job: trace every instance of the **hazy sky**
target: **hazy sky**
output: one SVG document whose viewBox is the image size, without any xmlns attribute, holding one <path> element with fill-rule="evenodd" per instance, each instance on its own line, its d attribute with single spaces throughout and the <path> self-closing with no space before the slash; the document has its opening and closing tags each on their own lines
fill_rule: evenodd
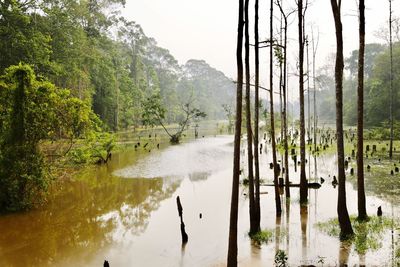
<svg viewBox="0 0 400 267">
<path fill-rule="evenodd" d="M 238 1 L 232 0 L 127 0 L 127 4 L 123 13 L 126 17 L 139 23 L 143 28 L 147 36 L 154 37 L 160 46 L 170 50 L 171 54 L 183 65 L 188 59 L 204 59 L 212 66 L 222 71 L 228 76 L 232 78 L 236 77 L 236 66 L 235 57 Z M 329 0 L 312 0 L 306 16 L 307 26 L 314 24 L 314 28 L 320 31 L 320 36 L 317 65 L 324 64 L 329 52 L 335 52 L 335 32 L 331 8 Z M 343 21 L 345 57 L 349 55 L 350 51 L 358 48 L 358 29 L 357 6 L 356 0 L 344 0 L 342 4 L 342 17 Z M 377 41 L 375 34 L 381 26 L 387 26 L 388 16 L 388 0 L 366 0 L 366 43 Z M 268 34 L 269 1 L 260 0 L 261 38 L 265 38 Z M 291 16 L 292 23 L 290 27 L 291 49 L 289 53 L 292 57 L 294 67 L 297 51 L 297 13 Z M 400 16 L 400 0 L 393 3 L 393 12 L 395 16 Z M 284 2 L 288 9 L 296 4 L 294 0 Z M 265 55 L 261 60 L 262 64 L 267 65 L 268 59 Z M 254 0 L 250 0 L 251 11 L 254 6 Z M 274 14 L 278 15 L 277 7 Z"/>
</svg>

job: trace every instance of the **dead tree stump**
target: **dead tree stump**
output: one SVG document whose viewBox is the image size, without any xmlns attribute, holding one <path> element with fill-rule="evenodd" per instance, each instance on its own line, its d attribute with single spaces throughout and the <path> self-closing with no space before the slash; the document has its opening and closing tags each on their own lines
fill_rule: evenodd
<svg viewBox="0 0 400 267">
<path fill-rule="evenodd" d="M 176 200 L 177 202 L 177 206 L 178 212 L 180 219 L 180 223 L 181 221 L 180 227 L 182 239 L 182 244 L 186 244 L 188 241 L 188 236 L 185 230 L 185 225 L 183 221 L 183 209 L 180 201 L 180 197 L 178 196 L 177 196 Z"/>
</svg>

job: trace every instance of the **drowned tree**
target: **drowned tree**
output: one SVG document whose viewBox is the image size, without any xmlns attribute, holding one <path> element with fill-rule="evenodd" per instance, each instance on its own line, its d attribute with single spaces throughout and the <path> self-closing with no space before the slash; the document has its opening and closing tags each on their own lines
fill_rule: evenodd
<svg viewBox="0 0 400 267">
<path fill-rule="evenodd" d="M 194 101 L 192 97 L 184 104 L 181 107 L 182 112 L 183 116 L 179 122 L 178 127 L 174 133 L 170 132 L 174 129 L 170 128 L 167 128 L 164 122 L 166 115 L 166 110 L 162 102 L 160 93 L 156 91 L 149 97 L 144 101 L 143 106 L 142 121 L 144 125 L 152 127 L 159 125 L 163 128 L 170 138 L 170 144 L 179 144 L 184 131 L 186 130 L 192 120 L 195 120 L 206 117 L 206 113 L 192 106 Z"/>
</svg>

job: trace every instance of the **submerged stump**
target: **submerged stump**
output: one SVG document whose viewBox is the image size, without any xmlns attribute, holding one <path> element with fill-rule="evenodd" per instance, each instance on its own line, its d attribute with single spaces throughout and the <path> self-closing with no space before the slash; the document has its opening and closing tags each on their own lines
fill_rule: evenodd
<svg viewBox="0 0 400 267">
<path fill-rule="evenodd" d="M 183 221 L 183 208 L 181 204 L 180 198 L 181 197 L 177 196 L 176 200 L 177 202 L 177 206 L 178 212 L 180 219 L 180 223 L 181 221 L 180 227 L 182 239 L 182 244 L 186 244 L 188 241 L 188 236 L 185 230 L 185 225 Z"/>
</svg>

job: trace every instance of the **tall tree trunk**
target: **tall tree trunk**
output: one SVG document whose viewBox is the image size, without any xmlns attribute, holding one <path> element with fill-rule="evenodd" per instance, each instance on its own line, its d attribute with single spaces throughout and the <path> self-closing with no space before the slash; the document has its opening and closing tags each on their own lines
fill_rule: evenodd
<svg viewBox="0 0 400 267">
<path fill-rule="evenodd" d="M 282 54 L 278 56 L 279 64 L 279 95 L 280 117 L 281 121 L 280 122 L 280 135 L 281 143 L 283 140 L 284 132 L 283 125 L 283 77 L 283 58 L 281 58 Z M 279 37 L 279 45 L 282 46 L 283 44 L 283 16 L 281 12 L 280 16 L 280 20 Z M 282 51 L 280 47 L 280 51 Z"/>
<path fill-rule="evenodd" d="M 253 154 L 252 150 L 253 148 L 252 139 L 251 114 L 250 89 L 250 66 L 249 59 L 250 61 L 249 28 L 249 0 L 245 0 L 245 65 L 246 87 L 246 94 L 245 98 L 246 104 L 246 117 L 247 139 L 248 161 L 248 176 L 249 184 L 248 188 L 249 192 L 249 203 L 250 233 L 253 234 L 257 232 L 256 219 L 254 192 L 254 185 L 253 162 Z M 257 153 L 257 151 L 254 152 Z"/>
<path fill-rule="evenodd" d="M 358 141 L 357 144 L 357 162 L 358 200 L 358 220 L 365 220 L 368 218 L 366 210 L 366 202 L 364 180 L 364 173 L 363 150 L 363 119 L 364 97 L 364 64 L 365 42 L 365 9 L 364 0 L 359 0 L 359 42 L 358 75 L 358 111 L 357 134 Z"/>
<path fill-rule="evenodd" d="M 308 121 L 307 128 L 307 142 L 308 146 L 310 144 L 311 136 L 311 114 L 310 109 L 311 111 L 310 100 L 310 77 L 309 58 L 309 48 L 308 35 L 305 40 L 306 44 L 306 56 L 307 74 L 307 116 Z"/>
<path fill-rule="evenodd" d="M 389 19 L 389 34 L 390 54 L 390 143 L 389 156 L 391 160 L 393 156 L 393 131 L 394 133 L 393 127 L 394 123 L 393 108 L 393 61 L 393 52 L 392 31 L 392 0 L 389 0 L 389 12 L 390 10 Z"/>
<path fill-rule="evenodd" d="M 344 66 L 343 53 L 343 43 L 342 28 L 340 8 L 341 4 L 341 0 L 337 4 L 336 0 L 331 0 L 331 5 L 335 23 L 337 47 L 336 56 L 335 73 L 336 95 L 336 123 L 338 166 L 338 203 L 337 208 L 338 216 L 341 232 L 340 234 L 341 238 L 346 238 L 353 234 L 353 230 L 351 224 L 348 213 L 346 201 L 346 180 L 344 166 L 344 153 L 343 130 L 343 70 Z"/>
<path fill-rule="evenodd" d="M 307 181 L 306 177 L 305 164 L 306 159 L 305 156 L 305 133 L 304 98 L 304 53 L 304 46 L 303 23 L 303 0 L 298 0 L 298 20 L 299 42 L 299 88 L 300 110 L 300 156 L 301 160 L 300 179 L 300 203 L 306 203 L 308 198 Z"/>
<path fill-rule="evenodd" d="M 289 175 L 288 149 L 288 138 L 287 115 L 287 29 L 288 27 L 287 16 L 284 12 L 282 4 L 279 0 L 277 3 L 282 15 L 284 24 L 283 25 L 283 32 L 284 36 L 283 47 L 283 81 L 282 85 L 283 97 L 283 134 L 284 150 L 285 178 L 285 194 L 287 198 L 290 198 Z"/>
<path fill-rule="evenodd" d="M 243 35 L 243 29 L 244 25 L 243 16 L 243 0 L 239 0 L 238 30 L 237 41 L 236 60 L 237 58 L 237 80 L 236 103 L 236 117 L 235 128 L 234 149 L 233 172 L 232 187 L 231 202 L 230 215 L 229 238 L 227 261 L 227 267 L 233 267 L 237 266 L 237 235 L 238 213 L 239 189 L 240 161 L 240 140 L 241 132 L 242 110 L 242 101 L 243 79 L 243 66 L 242 57 Z"/>
<path fill-rule="evenodd" d="M 315 69 L 316 55 L 318 43 L 318 40 L 316 45 L 315 43 L 314 34 L 314 33 L 312 30 L 312 39 L 313 59 L 313 67 L 312 65 L 313 71 L 313 101 L 314 107 L 313 107 L 314 127 L 314 132 L 313 130 L 314 138 L 313 136 L 314 142 L 314 152 L 316 152 L 317 148 L 317 119 L 318 115 L 317 114 L 316 95 L 316 82 Z"/>
<path fill-rule="evenodd" d="M 259 154 L 258 150 L 259 140 L 259 95 L 259 0 L 255 0 L 255 20 L 254 27 L 255 49 L 255 109 L 254 146 L 255 175 L 255 216 L 256 224 L 255 226 L 258 232 L 260 229 L 260 220 L 261 216 L 260 207 L 260 183 L 259 176 L 260 178 L 259 169 Z"/>
<path fill-rule="evenodd" d="M 274 109 L 273 104 L 274 106 L 273 95 L 273 51 L 274 47 L 273 36 L 273 7 L 275 1 L 271 0 L 270 5 L 270 43 L 271 41 L 270 48 L 270 74 L 269 72 L 270 84 L 269 92 L 270 94 L 270 111 L 271 129 L 272 151 L 273 161 L 274 181 L 276 209 L 276 216 L 280 216 L 282 211 L 281 206 L 279 191 L 278 178 L 278 170 L 276 152 L 275 128 L 274 115 Z"/>
</svg>

